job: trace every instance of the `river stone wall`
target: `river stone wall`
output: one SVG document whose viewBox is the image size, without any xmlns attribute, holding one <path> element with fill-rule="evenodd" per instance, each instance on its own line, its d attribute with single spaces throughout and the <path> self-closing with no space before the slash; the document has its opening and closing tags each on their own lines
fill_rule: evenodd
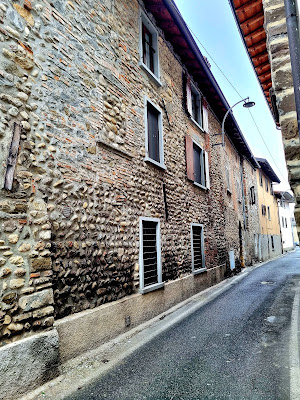
<svg viewBox="0 0 300 400">
<path fill-rule="evenodd" d="M 6 344 L 40 330 L 51 329 L 54 320 L 122 298 L 139 290 L 139 216 L 160 218 L 161 228 L 163 281 L 171 281 L 191 274 L 191 222 L 204 224 L 206 266 L 210 271 L 210 284 L 217 283 L 219 274 L 217 270 L 228 266 L 228 251 L 234 247 L 237 262 L 240 258 L 238 222 L 243 220 L 242 205 L 237 199 L 235 184 L 229 197 L 225 187 L 225 165 L 227 154 L 221 146 L 212 147 L 217 138 L 212 136 L 222 128 L 208 105 L 208 128 L 205 133 L 190 121 L 183 106 L 182 78 L 183 66 L 159 29 L 159 50 L 162 87 L 158 86 L 140 67 L 138 62 L 139 8 L 137 1 L 109 0 L 96 1 L 66 0 L 3 1 L 0 6 L 0 79 L 2 86 L 0 97 L 0 170 L 1 188 L 6 184 L 7 165 L 15 170 L 12 188 L 1 189 L 0 212 L 0 295 L 1 299 L 0 328 L 1 343 Z M 145 150 L 144 101 L 145 95 L 162 109 L 165 171 L 144 161 Z M 187 133 L 209 153 L 211 190 L 203 190 L 186 179 L 185 138 Z M 239 174 L 239 156 L 229 140 L 226 148 L 232 156 L 231 172 L 235 180 Z M 17 163 L 13 165 L 12 148 L 17 149 Z M 162 184 L 166 187 L 167 218 Z M 245 195 L 248 200 L 250 183 L 245 185 Z"/>
</svg>

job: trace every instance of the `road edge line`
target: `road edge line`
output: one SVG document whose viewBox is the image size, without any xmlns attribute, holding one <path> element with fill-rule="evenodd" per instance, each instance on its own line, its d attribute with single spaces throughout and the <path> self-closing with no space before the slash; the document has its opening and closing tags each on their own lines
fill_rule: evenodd
<svg viewBox="0 0 300 400">
<path fill-rule="evenodd" d="M 292 311 L 291 318 L 291 329 L 289 346 L 290 364 L 290 400 L 300 400 L 300 371 L 299 348 L 299 337 L 298 333 L 299 319 L 300 287 L 298 287 L 295 294 Z"/>
</svg>

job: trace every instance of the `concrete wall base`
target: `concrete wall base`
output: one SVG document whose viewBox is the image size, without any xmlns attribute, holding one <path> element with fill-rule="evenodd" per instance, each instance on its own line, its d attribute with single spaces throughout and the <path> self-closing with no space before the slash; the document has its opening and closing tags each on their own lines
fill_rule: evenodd
<svg viewBox="0 0 300 400">
<path fill-rule="evenodd" d="M 282 254 L 282 249 L 281 236 L 279 235 L 272 235 L 260 234 L 258 238 L 258 242 L 259 250 L 258 249 L 259 256 L 259 260 L 261 261 L 265 261 L 269 259 L 271 259 L 278 256 Z M 272 243 L 272 237 L 273 239 L 273 246 Z"/>
<path fill-rule="evenodd" d="M 84 311 L 62 319 L 56 322 L 55 326 L 58 332 L 60 345 L 60 356 L 62 363 L 66 361 L 96 347 L 117 336 L 162 313 L 177 304 L 199 292 L 219 282 L 224 279 L 225 266 L 208 270 L 198 275 L 190 275 L 180 279 L 166 283 L 164 288 L 145 294 L 135 294 L 114 302 L 106 304 L 91 310 Z"/>
<path fill-rule="evenodd" d="M 163 288 L 144 294 L 135 294 L 111 303 L 108 303 L 94 309 L 84 311 L 57 321 L 54 328 L 48 332 L 37 334 L 0 348 L 0 400 L 14 400 L 58 376 L 63 363 L 92 349 L 145 322 L 205 289 L 214 285 L 223 280 L 226 267 L 225 265 L 202 272 L 197 275 L 190 275 L 174 281 L 167 282 Z"/>
<path fill-rule="evenodd" d="M 14 400 L 23 394 L 40 386 L 46 382 L 58 376 L 59 372 L 59 338 L 56 329 L 52 329 L 51 331 L 35 335 L 0 348 L 0 400 Z"/>
</svg>

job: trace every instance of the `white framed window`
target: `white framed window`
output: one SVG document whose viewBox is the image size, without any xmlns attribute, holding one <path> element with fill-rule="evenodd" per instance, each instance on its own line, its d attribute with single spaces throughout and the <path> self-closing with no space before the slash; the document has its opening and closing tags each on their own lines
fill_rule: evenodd
<svg viewBox="0 0 300 400">
<path fill-rule="evenodd" d="M 188 77 L 186 85 L 186 94 L 187 110 L 189 114 L 192 121 L 202 130 L 203 130 L 203 116 L 202 97 L 199 91 L 196 87 L 190 80 Z"/>
<path fill-rule="evenodd" d="M 192 261 L 192 270 L 193 274 L 197 274 L 206 271 L 205 263 L 204 240 L 203 226 L 202 224 L 192 223 L 191 226 L 191 239 Z"/>
<path fill-rule="evenodd" d="M 255 204 L 256 200 L 255 195 L 255 187 L 253 186 L 251 187 L 250 188 L 250 202 L 252 205 Z"/>
<path fill-rule="evenodd" d="M 164 161 L 163 138 L 162 113 L 160 109 L 153 103 L 149 99 L 145 97 L 145 111 L 144 115 L 145 123 L 145 147 L 146 153 L 145 160 L 150 162 L 161 168 L 165 169 Z"/>
<path fill-rule="evenodd" d="M 205 168 L 204 151 L 200 146 L 195 143 L 193 143 L 194 159 L 194 182 L 200 184 L 201 186 L 206 187 L 205 176 Z"/>
<path fill-rule="evenodd" d="M 143 294 L 163 287 L 162 276 L 161 250 L 160 229 L 160 220 L 156 218 L 140 217 L 140 249 L 139 253 L 140 283 L 140 287 L 139 291 Z"/>
<path fill-rule="evenodd" d="M 187 178 L 193 181 L 195 185 L 196 185 L 204 189 L 210 189 L 209 165 L 208 154 L 205 150 L 188 135 L 186 135 L 186 158 L 187 174 Z"/>
<path fill-rule="evenodd" d="M 194 122 L 202 129 L 203 128 L 202 117 L 202 100 L 201 96 L 199 92 L 193 84 L 191 84 L 191 94 L 192 112 L 191 117 Z"/>
<path fill-rule="evenodd" d="M 265 186 L 267 193 L 269 191 L 269 187 L 268 180 L 269 179 L 265 178 Z"/>
<path fill-rule="evenodd" d="M 260 186 L 264 187 L 263 186 L 263 177 L 261 172 L 259 172 L 259 176 Z"/>
<path fill-rule="evenodd" d="M 139 48 L 140 58 L 139 65 L 153 78 L 155 82 L 161 86 L 160 78 L 159 65 L 158 37 L 158 34 L 156 29 L 144 12 L 140 11 L 140 25 Z"/>
</svg>

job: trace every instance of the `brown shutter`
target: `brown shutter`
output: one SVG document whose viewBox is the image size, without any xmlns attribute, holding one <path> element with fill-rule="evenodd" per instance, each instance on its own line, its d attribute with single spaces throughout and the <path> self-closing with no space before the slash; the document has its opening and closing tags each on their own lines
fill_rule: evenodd
<svg viewBox="0 0 300 400">
<path fill-rule="evenodd" d="M 187 178 L 190 180 L 194 181 L 194 159 L 193 142 L 190 136 L 186 135 L 186 160 Z"/>
</svg>

